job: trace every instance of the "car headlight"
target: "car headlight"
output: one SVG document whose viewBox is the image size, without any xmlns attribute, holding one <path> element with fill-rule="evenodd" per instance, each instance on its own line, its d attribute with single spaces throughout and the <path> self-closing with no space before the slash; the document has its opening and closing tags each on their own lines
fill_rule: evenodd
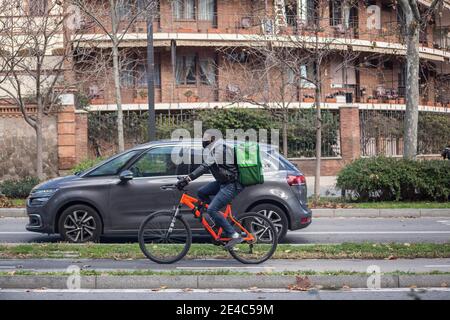
<svg viewBox="0 0 450 320">
<path fill-rule="evenodd" d="M 47 189 L 40 189 L 34 190 L 30 193 L 30 197 L 29 204 L 32 206 L 37 206 L 45 204 L 56 192 L 59 189 L 54 188 L 51 188 Z"/>
<path fill-rule="evenodd" d="M 59 189 L 53 188 L 49 188 L 47 189 L 41 189 L 33 190 L 31 191 L 31 195 L 34 197 L 50 197 Z"/>
</svg>

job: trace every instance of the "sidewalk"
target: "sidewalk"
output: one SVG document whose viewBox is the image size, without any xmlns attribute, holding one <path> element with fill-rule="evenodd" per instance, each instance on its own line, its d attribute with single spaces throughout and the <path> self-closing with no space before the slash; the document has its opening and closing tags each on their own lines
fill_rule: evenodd
<svg viewBox="0 0 450 320">
<path fill-rule="evenodd" d="M 305 272 L 309 271 L 320 272 L 357 272 L 366 273 L 369 267 L 377 266 L 381 273 L 403 272 L 422 273 L 427 273 L 435 271 L 450 273 L 450 258 L 423 259 L 425 258 L 384 260 L 356 259 L 303 259 L 299 260 L 289 259 L 272 259 L 260 265 L 245 265 L 232 259 L 200 259 L 190 260 L 186 259 L 170 265 L 158 264 L 146 259 L 126 260 L 98 259 L 47 259 L 0 259 L 0 272 L 28 271 L 43 272 L 65 272 L 69 266 L 78 266 L 81 270 L 102 272 L 121 271 L 133 272 L 138 271 L 168 272 L 175 271 L 188 271 L 203 272 L 222 271 L 256 273 Z"/>
</svg>

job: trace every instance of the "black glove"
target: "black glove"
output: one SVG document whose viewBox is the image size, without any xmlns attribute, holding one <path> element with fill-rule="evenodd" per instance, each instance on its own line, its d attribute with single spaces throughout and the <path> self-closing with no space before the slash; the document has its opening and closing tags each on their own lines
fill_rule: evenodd
<svg viewBox="0 0 450 320">
<path fill-rule="evenodd" d="M 184 177 L 180 178 L 176 184 L 177 189 L 182 190 L 188 185 L 191 180 L 188 175 Z"/>
</svg>

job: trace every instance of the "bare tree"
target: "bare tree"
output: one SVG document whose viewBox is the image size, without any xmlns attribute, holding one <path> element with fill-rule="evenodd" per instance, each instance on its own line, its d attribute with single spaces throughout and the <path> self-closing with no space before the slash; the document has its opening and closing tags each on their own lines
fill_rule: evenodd
<svg viewBox="0 0 450 320">
<path fill-rule="evenodd" d="M 121 65 L 120 62 L 120 52 L 119 47 L 125 38 L 137 21 L 148 18 L 152 19 L 154 11 L 157 5 L 157 1 L 151 0 L 100 0 L 96 1 L 88 0 L 71 0 L 71 3 L 77 7 L 83 14 L 85 18 L 84 23 L 88 25 L 93 25 L 103 33 L 110 41 L 113 69 L 113 73 L 115 93 L 115 97 L 117 108 L 117 120 L 118 142 L 119 152 L 123 151 L 125 147 L 124 138 L 123 115 L 120 76 Z"/>
<path fill-rule="evenodd" d="M 266 81 L 266 90 L 270 91 L 263 100 L 255 101 L 247 98 L 243 100 L 257 104 L 264 103 L 267 107 L 279 106 L 285 116 L 292 102 L 301 100 L 298 93 L 296 97 L 288 94 L 291 85 L 295 83 L 299 91 L 309 89 L 314 98 L 316 138 L 315 143 L 315 175 L 314 196 L 320 198 L 321 159 L 322 155 L 322 120 L 323 86 L 326 79 L 332 75 L 323 72 L 333 56 L 341 56 L 341 69 L 345 69 L 357 58 L 358 54 L 350 50 L 348 46 L 349 41 L 352 37 L 352 22 L 349 15 L 351 8 L 358 3 L 352 0 L 342 1 L 342 17 L 337 18 L 336 23 L 340 29 L 336 28 L 337 36 L 325 34 L 324 26 L 328 26 L 330 18 L 325 16 L 325 12 L 328 8 L 323 0 L 303 1 L 305 6 L 296 10 L 297 14 L 290 16 L 284 13 L 274 17 L 268 16 L 263 18 L 261 23 L 263 34 L 257 37 L 250 37 L 247 50 L 261 56 L 265 63 L 265 77 L 258 77 Z M 279 71 L 281 75 L 276 85 L 271 87 L 269 79 L 272 75 L 271 68 Z M 285 71 L 292 74 L 294 82 L 287 81 Z M 286 154 L 287 141 L 283 141 L 284 150 Z M 275 102 L 272 98 L 280 99 Z M 260 84 L 255 88 L 262 88 Z M 279 95 L 273 95 L 276 91 Z"/>
<path fill-rule="evenodd" d="M 427 24 L 431 15 L 432 15 L 443 0 L 433 0 L 429 7 L 423 15 L 419 9 L 419 1 L 415 0 L 399 0 L 399 4 L 404 15 L 405 31 L 407 51 L 407 66 L 406 89 L 406 108 L 404 130 L 404 158 L 410 159 L 414 159 L 417 154 L 418 119 L 419 93 L 419 73 L 420 65 L 419 48 L 420 32 Z"/>
<path fill-rule="evenodd" d="M 282 149 L 285 156 L 288 156 L 288 140 L 289 110 L 295 102 L 299 102 L 299 91 L 302 84 L 296 76 L 296 71 L 292 70 L 290 66 L 305 63 L 307 58 L 290 52 L 293 48 L 273 48 L 269 45 L 267 46 L 256 46 L 245 48 L 221 48 L 220 50 L 224 58 L 222 63 L 218 67 L 224 79 L 228 84 L 226 91 L 227 99 L 233 103 L 248 103 L 265 109 L 281 120 L 282 128 Z M 281 60 L 286 61 L 286 59 L 296 59 L 289 64 L 285 63 L 280 63 Z"/>
<path fill-rule="evenodd" d="M 39 179 L 43 179 L 43 124 L 44 116 L 57 109 L 60 104 L 60 99 L 63 94 L 73 89 L 76 84 L 69 79 L 71 71 L 70 64 L 75 47 L 67 33 L 65 26 L 70 15 L 66 12 L 61 1 L 39 1 L 27 6 L 21 1 L 2 1 L 2 16 L 0 20 L 2 31 L 0 36 L 2 47 L 0 74 L 0 98 L 3 102 L 18 106 L 26 122 L 36 131 L 36 174 Z M 36 105 L 36 111 L 27 107 Z"/>
</svg>

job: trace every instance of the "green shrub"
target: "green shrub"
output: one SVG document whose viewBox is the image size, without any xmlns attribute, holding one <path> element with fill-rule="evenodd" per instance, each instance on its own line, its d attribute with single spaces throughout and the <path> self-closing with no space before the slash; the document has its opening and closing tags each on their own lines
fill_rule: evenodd
<svg viewBox="0 0 450 320">
<path fill-rule="evenodd" d="M 71 169 L 72 174 L 76 174 L 75 173 L 84 171 L 91 168 L 97 164 L 105 159 L 104 157 L 99 157 L 91 159 L 86 159 L 82 161 L 75 166 Z"/>
<path fill-rule="evenodd" d="M 450 162 L 441 160 L 425 161 L 418 161 L 381 157 L 376 157 L 372 158 L 363 158 L 356 160 L 341 170 L 338 175 L 337 180 L 337 187 L 346 191 L 346 195 L 358 201 L 378 200 L 382 201 L 403 200 L 439 200 L 444 201 L 448 199 L 450 194 Z"/>
<path fill-rule="evenodd" d="M 33 187 L 39 183 L 39 179 L 35 177 L 27 177 L 20 179 L 14 179 L 6 180 L 0 183 L 0 192 L 9 198 L 26 198 L 29 194 Z"/>
</svg>

